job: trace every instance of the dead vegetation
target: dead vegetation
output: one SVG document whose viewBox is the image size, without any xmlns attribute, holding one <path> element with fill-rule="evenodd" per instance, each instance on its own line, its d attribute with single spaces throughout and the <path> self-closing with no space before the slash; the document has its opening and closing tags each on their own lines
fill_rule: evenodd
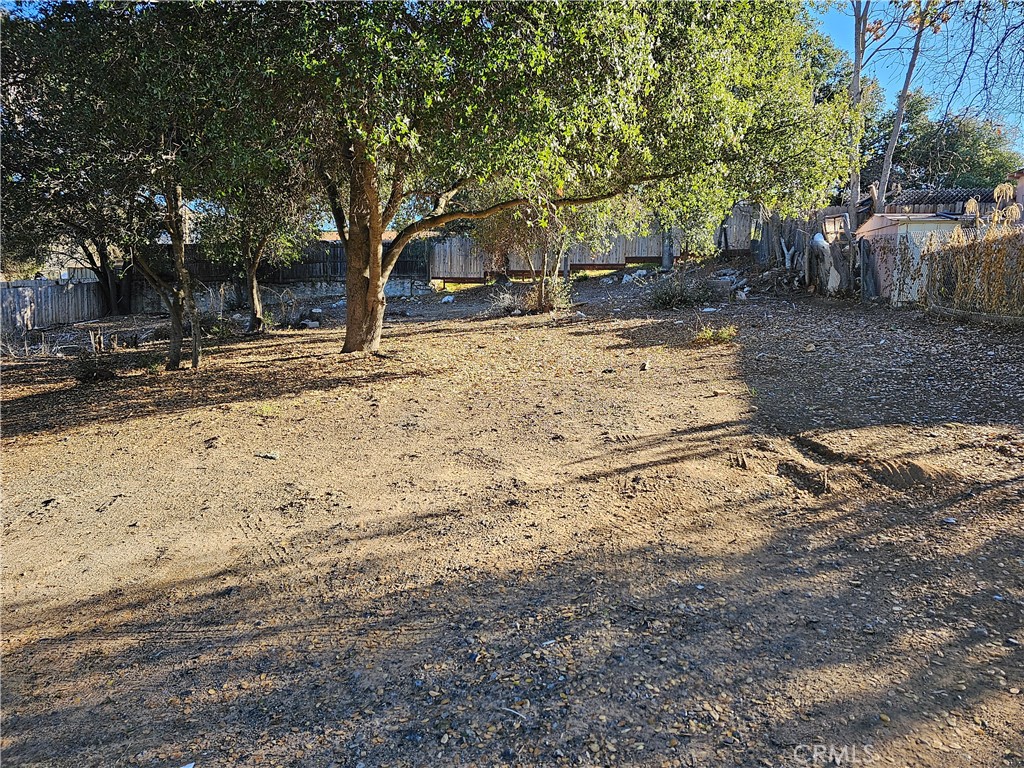
<svg viewBox="0 0 1024 768">
<path fill-rule="evenodd" d="M 711 288 L 705 280 L 681 274 L 666 277 L 656 282 L 651 289 L 648 300 L 651 307 L 658 310 L 672 310 L 693 307 L 708 304 L 714 300 L 715 295 Z"/>
</svg>

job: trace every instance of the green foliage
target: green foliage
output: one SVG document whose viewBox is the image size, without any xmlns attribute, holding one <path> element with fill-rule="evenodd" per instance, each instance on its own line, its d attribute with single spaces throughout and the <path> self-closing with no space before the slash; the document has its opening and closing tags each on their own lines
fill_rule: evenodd
<svg viewBox="0 0 1024 768">
<path fill-rule="evenodd" d="M 1000 124 L 968 114 L 931 117 L 937 105 L 936 99 L 919 90 L 909 92 L 903 124 L 894 154 L 890 187 L 900 184 L 903 188 L 936 187 L 993 187 L 1005 181 L 1008 173 L 1024 165 L 1024 157 L 1013 149 L 1014 131 Z M 863 147 L 865 158 L 863 177 L 867 182 L 879 179 L 882 162 L 893 124 L 894 111 L 889 111 L 867 126 Z"/>
<path fill-rule="evenodd" d="M 709 227 L 736 198 L 755 196 L 776 207 L 802 207 L 817 201 L 839 172 L 841 151 L 837 118 L 817 94 L 814 67 L 797 56 L 808 29 L 797 3 L 718 2 L 699 5 L 679 3 L 344 4 L 282 8 L 274 36 L 291 55 L 277 71 L 294 80 L 307 110 L 313 107 L 310 153 L 344 190 L 348 172 L 344 157 L 354 141 L 362 144 L 377 173 L 376 187 L 384 195 L 397 182 L 407 193 L 404 221 L 416 221 L 410 210 L 429 219 L 441 192 L 461 186 L 465 191 L 448 208 L 472 211 L 509 199 L 535 200 L 538 210 L 548 201 L 628 191 L 667 222 Z M 332 44 L 337 38 L 350 41 L 343 51 Z"/>
<path fill-rule="evenodd" d="M 734 325 L 730 325 L 717 328 L 709 325 L 702 324 L 694 331 L 692 342 L 696 345 L 707 346 L 728 343 L 734 340 L 738 333 L 738 328 Z"/>
<path fill-rule="evenodd" d="M 100 272 L 100 250 L 106 259 L 106 244 L 116 244 L 125 251 L 155 236 L 156 222 L 152 203 L 139 195 L 146 171 L 127 163 L 109 134 L 104 109 L 88 86 L 96 84 L 95 74 L 85 69 L 74 71 L 71 53 L 65 49 L 64 26 L 47 16 L 42 19 L 17 15 L 4 19 L 4 40 L 0 50 L 4 109 L 0 113 L 4 147 L 0 162 L 2 170 L 2 234 L 5 271 L 15 262 L 40 265 L 56 247 L 78 246 L 89 259 L 86 263 Z"/>
<path fill-rule="evenodd" d="M 813 29 L 801 39 L 797 48 L 797 60 L 806 68 L 814 85 L 814 97 L 816 103 L 828 103 L 844 98 L 847 94 L 853 71 L 853 64 L 848 54 L 836 46 L 829 37 Z"/>
</svg>

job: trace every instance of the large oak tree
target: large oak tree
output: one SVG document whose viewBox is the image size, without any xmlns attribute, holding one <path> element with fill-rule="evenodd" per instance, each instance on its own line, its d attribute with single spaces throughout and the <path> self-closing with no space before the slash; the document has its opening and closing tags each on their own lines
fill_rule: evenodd
<svg viewBox="0 0 1024 768">
<path fill-rule="evenodd" d="M 749 196 L 773 205 L 810 203 L 835 178 L 842 140 L 832 104 L 815 104 L 812 72 L 797 54 L 808 29 L 797 3 L 726 2 L 694 3 L 369 3 L 274 6 L 255 32 L 279 42 L 277 56 L 253 68 L 273 73 L 275 81 L 287 83 L 284 111 L 306 135 L 308 161 L 317 175 L 348 252 L 346 351 L 375 351 L 379 345 L 386 300 L 383 288 L 404 247 L 414 239 L 456 220 L 476 220 L 525 206 L 560 208 L 602 200 L 625 192 L 648 197 L 653 206 L 682 216 L 707 201 L 709 189 L 721 200 Z M 416 213 L 387 246 L 382 238 L 397 214 L 411 207 Z"/>
<path fill-rule="evenodd" d="M 184 207 L 187 201 L 231 197 L 235 158 L 258 152 L 287 154 L 316 179 L 348 251 L 346 351 L 375 351 L 380 343 L 387 280 L 403 249 L 413 240 L 457 220 L 477 220 L 519 208 L 558 210 L 628 193 L 644 201 L 666 224 L 709 220 L 708 212 L 743 197 L 790 210 L 817 201 L 837 176 L 846 140 L 835 103 L 816 94 L 813 67 L 801 53 L 810 30 L 799 2 L 715 1 L 698 3 L 642 2 L 378 2 L 285 4 L 244 3 L 44 5 L 39 27 L 50 44 L 60 77 L 96 112 L 95 133 L 118 161 L 141 171 L 147 196 L 161 207 L 176 270 L 171 299 L 178 316 L 195 313 L 184 255 Z M 180 322 L 175 323 L 171 365 L 176 368 L 181 345 Z M 402 220 L 398 235 L 385 246 L 384 232 Z M 193 342 L 193 363 L 198 363 L 198 337 Z"/>
</svg>

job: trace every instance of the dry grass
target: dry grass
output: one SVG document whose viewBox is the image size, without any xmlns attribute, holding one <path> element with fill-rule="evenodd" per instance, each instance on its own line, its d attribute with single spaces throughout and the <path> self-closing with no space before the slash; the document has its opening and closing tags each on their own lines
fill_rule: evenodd
<svg viewBox="0 0 1024 768">
<path fill-rule="evenodd" d="M 957 311 L 978 312 L 1006 316 L 1024 316 L 1024 229 L 1018 226 L 1019 208 L 1013 206 L 1002 212 L 996 212 L 990 225 L 979 231 L 957 228 L 945 239 L 932 238 L 924 249 L 923 261 L 927 266 L 928 297 L 931 302 Z"/>
</svg>

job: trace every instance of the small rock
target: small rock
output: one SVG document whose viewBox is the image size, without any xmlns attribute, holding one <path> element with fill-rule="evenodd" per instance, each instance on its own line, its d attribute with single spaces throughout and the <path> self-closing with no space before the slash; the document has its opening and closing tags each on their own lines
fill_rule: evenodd
<svg viewBox="0 0 1024 768">
<path fill-rule="evenodd" d="M 640 278 L 645 277 L 649 274 L 647 269 L 641 269 L 632 274 L 634 278 Z"/>
<path fill-rule="evenodd" d="M 260 458 L 270 460 L 279 460 L 279 454 L 275 452 L 276 453 L 259 453 L 255 454 L 257 458 Z"/>
<path fill-rule="evenodd" d="M 454 295 L 445 295 L 441 300 L 441 304 L 449 304 L 454 303 L 455 299 Z"/>
<path fill-rule="evenodd" d="M 651 368 L 651 363 L 649 359 L 643 362 L 640 367 L 641 372 L 642 371 L 647 371 Z"/>
<path fill-rule="evenodd" d="M 316 329 L 320 327 L 320 322 L 312 320 L 303 320 L 300 324 L 303 328 L 308 329 Z"/>
<path fill-rule="evenodd" d="M 888 723 L 891 722 L 891 718 L 886 714 L 885 713 L 881 713 L 880 715 L 879 713 L 879 720 L 884 723 Z"/>
<path fill-rule="evenodd" d="M 954 525 L 957 523 L 957 519 L 953 517 L 948 517 L 943 520 L 944 525 L 945 524 L 950 525 Z"/>
<path fill-rule="evenodd" d="M 816 348 L 814 344 L 809 344 L 804 347 L 804 352 L 811 352 L 815 351 Z"/>
<path fill-rule="evenodd" d="M 971 631 L 971 635 L 984 638 L 990 636 L 988 631 L 985 627 L 979 626 L 975 626 Z"/>
<path fill-rule="evenodd" d="M 601 279 L 599 283 L 606 285 L 611 285 L 615 283 L 615 281 L 613 277 L 608 276 Z"/>
<path fill-rule="evenodd" d="M 624 274 L 622 278 L 622 284 L 628 284 L 634 281 L 634 277 L 632 275 L 628 274 Z"/>
</svg>

